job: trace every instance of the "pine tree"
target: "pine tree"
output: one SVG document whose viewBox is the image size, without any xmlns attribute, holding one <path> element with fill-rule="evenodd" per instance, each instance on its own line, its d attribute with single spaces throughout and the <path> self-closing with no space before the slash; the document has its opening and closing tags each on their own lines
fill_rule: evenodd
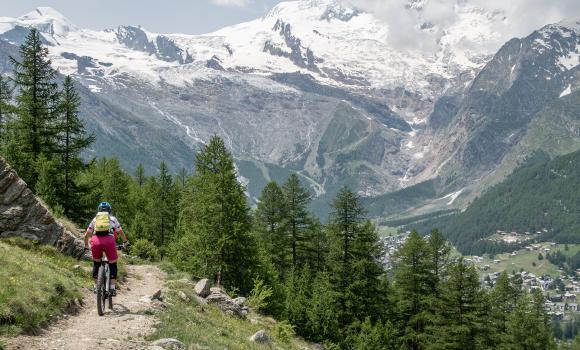
<svg viewBox="0 0 580 350">
<path fill-rule="evenodd" d="M 301 269 L 295 269 L 291 270 L 285 284 L 286 294 L 285 317 L 291 324 L 295 326 L 298 334 L 303 334 L 309 336 L 313 336 L 313 334 L 309 333 L 309 327 L 312 327 L 312 322 L 316 322 L 314 319 L 309 325 L 309 301 L 312 300 L 312 277 L 308 266 L 304 265 Z"/>
<path fill-rule="evenodd" d="M 285 232 L 284 227 L 286 216 L 286 207 L 283 192 L 276 182 L 271 182 L 266 185 L 261 194 L 255 214 L 257 227 L 261 243 L 281 276 L 284 276 L 291 266 L 290 241 L 290 236 Z"/>
<path fill-rule="evenodd" d="M 332 205 L 332 210 L 328 227 L 329 239 L 331 243 L 328 259 L 328 265 L 331 272 L 334 289 L 338 296 L 339 308 L 337 315 L 341 328 L 346 329 L 348 325 L 356 321 L 362 321 L 369 316 L 373 322 L 378 320 L 385 312 L 388 307 L 382 297 L 388 292 L 382 289 L 385 285 L 381 279 L 384 273 L 380 260 L 382 251 L 376 230 L 370 222 L 365 220 L 366 211 L 361 205 L 359 197 L 345 186 L 339 192 Z"/>
<path fill-rule="evenodd" d="M 303 263 L 303 259 L 306 241 L 306 237 L 311 223 L 311 218 L 308 211 L 308 207 L 311 201 L 311 194 L 300 182 L 298 175 L 292 174 L 283 186 L 284 197 L 286 208 L 286 218 L 285 233 L 289 236 L 292 262 L 292 267 L 296 268 Z"/>
<path fill-rule="evenodd" d="M 144 166 L 143 167 L 142 163 L 139 163 L 135 171 L 135 179 L 139 187 L 143 187 L 144 183 L 145 185 L 146 178 Z"/>
<path fill-rule="evenodd" d="M 547 350 L 556 349 L 551 328 L 549 324 L 549 319 L 544 307 L 544 300 L 540 291 L 536 291 L 531 295 L 525 291 L 518 300 L 508 318 L 506 325 L 507 329 L 502 347 L 502 349 L 511 350 Z"/>
<path fill-rule="evenodd" d="M 189 269 L 199 276 L 213 277 L 217 284 L 238 288 L 243 292 L 252 288 L 252 270 L 256 265 L 257 253 L 255 238 L 251 233 L 251 220 L 243 187 L 237 180 L 233 160 L 222 139 L 215 135 L 196 156 L 196 174 L 192 177 L 182 198 L 179 222 L 179 230 L 187 239 L 192 240 L 193 246 L 189 248 L 193 256 L 191 260 L 194 264 Z M 178 241 L 177 246 L 184 247 Z"/>
<path fill-rule="evenodd" d="M 160 220 L 158 227 L 156 228 L 156 232 L 158 232 L 158 247 L 162 248 L 161 251 L 163 256 L 165 244 L 171 239 L 174 232 L 177 219 L 178 203 L 178 198 L 177 189 L 173 181 L 173 177 L 169 174 L 168 169 L 164 162 L 161 162 L 159 169 L 159 174 L 158 178 L 159 188 L 159 193 L 156 202 Z"/>
<path fill-rule="evenodd" d="M 96 138 L 92 135 L 86 135 L 84 124 L 79 118 L 78 114 L 80 103 L 80 98 L 76 92 L 72 78 L 68 75 L 64 81 L 62 93 L 60 95 L 61 100 L 60 107 L 62 112 L 57 126 L 59 130 L 57 150 L 61 156 L 61 163 L 60 168 L 63 173 L 63 186 L 60 197 L 60 202 L 64 210 L 64 215 L 71 216 L 71 212 L 78 208 L 79 189 L 75 182 L 75 178 L 84 166 L 80 153 L 88 147 Z"/>
<path fill-rule="evenodd" d="M 447 266 L 450 260 L 451 245 L 449 243 L 437 229 L 436 229 L 431 232 L 428 239 L 427 243 L 431 251 L 431 266 L 433 275 L 435 278 L 433 282 L 433 287 L 435 290 L 435 285 L 444 278 L 446 271 Z"/>
<path fill-rule="evenodd" d="M 352 264 L 355 257 L 354 242 L 360 233 L 361 229 L 361 225 L 364 220 L 365 210 L 360 204 L 358 196 L 344 186 L 339 192 L 332 204 L 332 209 L 329 226 L 329 234 L 331 242 L 330 260 L 329 264 L 333 273 L 333 281 L 335 284 L 335 288 L 340 294 L 340 311 L 338 315 L 340 324 L 343 328 L 353 321 L 353 310 L 347 305 L 349 300 L 355 297 L 349 287 L 355 278 L 352 272 Z"/>
<path fill-rule="evenodd" d="M 481 311 L 483 304 L 483 292 L 480 287 L 479 277 L 474 267 L 466 265 L 462 259 L 449 265 L 448 278 L 439 285 L 440 302 L 438 307 L 435 324 L 430 327 L 430 340 L 427 349 L 480 349 L 481 339 L 484 328 Z"/>
<path fill-rule="evenodd" d="M 515 287 L 511 284 L 510 280 L 505 270 L 498 278 L 494 287 L 489 296 L 490 302 L 489 304 L 490 308 L 489 312 L 490 324 L 490 345 L 497 348 L 505 337 L 507 330 L 507 325 L 508 317 L 514 309 L 518 298 L 518 292 Z"/>
<path fill-rule="evenodd" d="M 429 301 L 432 291 L 432 287 L 433 275 L 431 261 L 431 252 L 429 247 L 426 242 L 416 231 L 412 231 L 403 245 L 396 253 L 394 259 L 395 268 L 394 277 L 394 284 L 396 293 L 395 298 L 395 305 L 404 330 L 403 338 L 406 348 L 414 350 L 424 348 L 425 338 L 425 331 L 428 321 Z"/>
<path fill-rule="evenodd" d="M 316 275 L 312 284 L 312 294 L 308 301 L 308 307 L 306 311 L 307 321 L 307 332 L 312 340 L 319 342 L 323 342 L 329 340 L 336 341 L 340 341 L 340 330 L 338 320 L 336 316 L 338 309 L 338 295 L 334 290 L 328 274 L 323 271 L 319 271 Z"/>
<path fill-rule="evenodd" d="M 56 162 L 41 155 L 37 161 L 38 167 L 38 172 L 39 176 L 34 189 L 37 195 L 41 197 L 43 200 L 57 215 L 62 214 L 62 210 L 58 205 L 58 197 L 57 188 L 54 187 L 55 178 L 57 178 L 57 166 Z"/>
<path fill-rule="evenodd" d="M 58 128 L 55 123 L 59 113 L 59 95 L 58 86 L 55 81 L 56 71 L 51 67 L 51 63 L 48 57 L 48 50 L 43 46 L 38 31 L 33 28 L 20 48 L 21 62 L 11 57 L 10 59 L 14 67 L 14 83 L 18 87 L 16 117 L 13 127 L 16 131 L 15 139 L 16 147 L 22 158 L 12 163 L 19 165 L 17 170 L 30 186 L 34 187 L 38 178 L 37 162 L 41 154 L 52 156 L 56 151 Z"/>
<path fill-rule="evenodd" d="M 2 151 L 2 147 L 5 143 L 7 124 L 8 126 L 9 119 L 14 111 L 14 107 L 11 103 L 12 99 L 12 89 L 8 81 L 5 77 L 0 74 L 0 151 Z"/>
<path fill-rule="evenodd" d="M 186 169 L 185 168 L 181 168 L 176 177 L 176 183 L 180 190 L 181 191 L 185 188 L 187 180 L 189 176 L 189 175 Z"/>
</svg>

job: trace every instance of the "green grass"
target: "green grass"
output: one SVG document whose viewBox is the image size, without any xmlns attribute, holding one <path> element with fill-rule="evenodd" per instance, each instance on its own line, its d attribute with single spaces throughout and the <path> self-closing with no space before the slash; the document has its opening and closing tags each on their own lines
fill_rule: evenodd
<svg viewBox="0 0 580 350">
<path fill-rule="evenodd" d="M 74 265 L 81 265 L 85 263 L 63 255 L 52 247 L 40 245 L 24 239 L 11 238 L 0 241 L 0 336 L 10 336 L 22 333 L 34 334 L 52 318 L 66 311 L 72 302 L 82 297 L 81 288 L 90 284 L 90 275 L 82 269 L 74 269 Z"/>
<path fill-rule="evenodd" d="M 565 252 L 565 247 L 562 243 L 555 246 L 551 246 L 546 243 L 541 243 L 541 248 L 537 251 L 520 250 L 517 255 L 513 256 L 509 253 L 496 255 L 494 259 L 502 260 L 497 264 L 493 262 L 493 259 L 485 258 L 482 263 L 475 263 L 478 268 L 489 264 L 490 269 L 488 271 L 484 271 L 485 274 L 505 271 L 509 272 L 518 271 L 522 268 L 527 272 L 531 272 L 537 275 L 549 275 L 553 277 L 557 277 L 561 274 L 557 266 L 551 263 L 546 259 L 546 255 L 543 251 L 544 248 L 549 248 L 553 252 L 560 250 L 567 256 L 571 256 L 580 250 L 580 244 L 569 244 L 569 250 Z M 545 259 L 539 261 L 538 257 L 541 252 Z"/>
<path fill-rule="evenodd" d="M 170 291 L 168 296 L 169 308 L 159 314 L 160 321 L 154 334 L 150 336 L 150 340 L 166 338 L 176 338 L 183 342 L 190 348 L 224 349 L 236 350 L 283 349 L 300 349 L 309 348 L 307 343 L 295 337 L 288 337 L 283 335 L 284 332 L 276 332 L 285 326 L 275 322 L 273 319 L 255 314 L 250 314 L 246 320 L 225 315 L 215 307 L 211 305 L 200 306 L 194 298 L 193 283 L 183 279 L 167 281 L 167 285 Z M 256 332 L 262 329 L 266 330 L 272 339 L 271 347 L 260 345 L 252 342 L 248 339 Z M 184 301 L 177 296 L 178 290 L 186 294 L 190 301 Z M 179 278 L 183 276 L 178 273 L 170 278 Z M 250 323 L 249 319 L 256 319 L 255 324 Z M 171 271 L 167 266 L 163 266 L 164 270 Z"/>
</svg>

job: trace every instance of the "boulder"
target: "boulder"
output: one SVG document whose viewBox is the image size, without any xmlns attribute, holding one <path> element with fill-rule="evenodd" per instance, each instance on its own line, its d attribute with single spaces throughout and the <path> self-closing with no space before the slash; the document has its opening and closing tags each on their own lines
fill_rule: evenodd
<svg viewBox="0 0 580 350">
<path fill-rule="evenodd" d="M 84 245 L 78 234 L 70 231 L 54 218 L 47 207 L 32 192 L 27 185 L 7 163 L 4 159 L 0 156 L 0 238 L 18 236 L 37 241 L 42 244 L 52 245 L 66 254 L 78 257 L 82 256 Z"/>
<path fill-rule="evenodd" d="M 237 297 L 232 300 L 232 302 L 239 306 L 243 306 L 245 304 L 246 300 L 246 298 L 244 297 Z"/>
<path fill-rule="evenodd" d="M 196 294 L 204 298 L 208 296 L 211 292 L 210 285 L 210 283 L 208 279 L 202 279 L 197 282 L 197 283 L 194 288 Z"/>
<path fill-rule="evenodd" d="M 248 313 L 244 313 L 241 306 L 237 304 L 220 288 L 211 288 L 211 294 L 207 296 L 205 300 L 209 303 L 214 304 L 223 312 L 228 315 L 233 315 L 242 318 Z"/>
<path fill-rule="evenodd" d="M 154 341 L 151 345 L 152 347 L 156 346 L 161 348 L 165 350 L 185 350 L 186 348 L 185 344 L 178 340 L 173 338 L 163 338 L 165 339 L 161 339 Z"/>
<path fill-rule="evenodd" d="M 262 344 L 269 344 L 271 341 L 269 336 L 265 330 L 260 330 L 250 337 L 250 341 L 251 341 Z"/>
</svg>

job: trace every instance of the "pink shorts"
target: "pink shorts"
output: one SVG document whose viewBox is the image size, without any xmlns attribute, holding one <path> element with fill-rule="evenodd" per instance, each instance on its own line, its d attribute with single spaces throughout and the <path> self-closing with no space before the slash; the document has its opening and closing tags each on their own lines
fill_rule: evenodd
<svg viewBox="0 0 580 350">
<path fill-rule="evenodd" d="M 91 239 L 91 248 L 92 256 L 94 260 L 101 260 L 104 252 L 107 257 L 109 261 L 114 261 L 118 259 L 115 239 L 113 235 L 107 235 L 101 236 L 93 235 Z"/>
</svg>

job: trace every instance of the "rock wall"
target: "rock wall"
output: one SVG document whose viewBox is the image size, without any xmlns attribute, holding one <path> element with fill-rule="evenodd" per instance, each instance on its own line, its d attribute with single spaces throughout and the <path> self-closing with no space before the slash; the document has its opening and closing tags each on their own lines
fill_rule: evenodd
<svg viewBox="0 0 580 350">
<path fill-rule="evenodd" d="M 53 217 L 47 208 L 32 192 L 27 185 L 7 163 L 4 159 L 0 156 L 0 238 L 18 236 L 37 241 L 43 244 L 52 245 L 67 255 L 80 256 L 83 251 L 83 243 L 78 235 L 69 231 Z"/>
</svg>

